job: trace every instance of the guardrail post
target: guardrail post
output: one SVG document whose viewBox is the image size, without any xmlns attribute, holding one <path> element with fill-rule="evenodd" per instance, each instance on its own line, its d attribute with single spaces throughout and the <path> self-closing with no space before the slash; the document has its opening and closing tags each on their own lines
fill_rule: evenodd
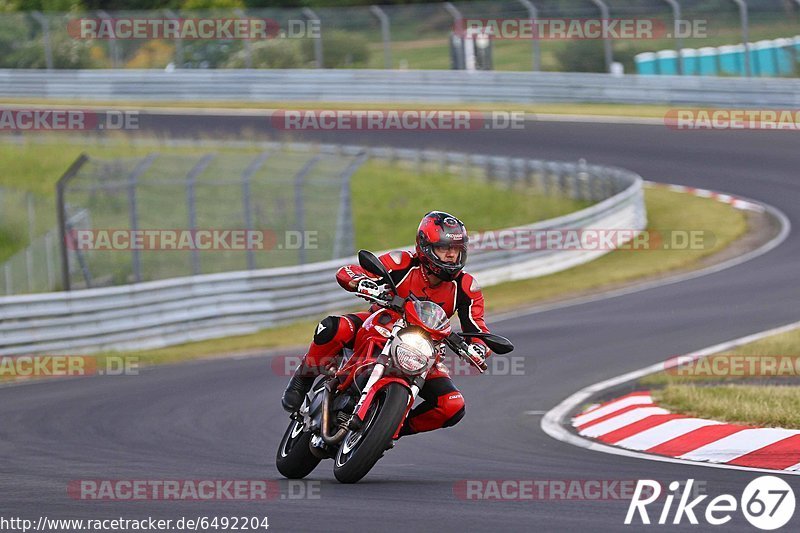
<svg viewBox="0 0 800 533">
<path fill-rule="evenodd" d="M 136 196 L 136 190 L 138 183 L 138 178 L 151 166 L 157 155 L 154 153 L 147 156 L 144 160 L 139 163 L 129 175 L 127 180 L 128 186 L 128 197 L 130 224 L 132 232 L 138 230 L 138 216 Z M 140 282 L 142 278 L 141 273 L 141 261 L 140 252 L 136 247 L 132 247 L 132 268 L 135 282 Z"/>
<path fill-rule="evenodd" d="M 109 46 L 111 55 L 112 63 L 112 68 L 119 68 L 120 61 L 118 45 L 116 41 L 116 35 L 115 35 L 109 39 Z M 112 18 L 107 12 L 103 10 L 96 11 L 101 18 L 107 20 L 111 20 Z"/>
<path fill-rule="evenodd" d="M 183 44 L 180 36 L 180 32 L 176 32 L 176 35 L 174 39 L 175 43 L 175 49 L 174 62 L 175 68 L 181 68 L 184 62 Z M 168 17 L 173 20 L 179 20 L 180 16 L 176 14 L 176 13 L 169 9 L 165 9 L 164 11 L 167 16 Z"/>
<path fill-rule="evenodd" d="M 386 15 L 385 11 L 377 5 L 370 6 L 371 13 L 380 21 L 384 53 L 384 61 L 385 69 L 392 69 L 391 37 L 390 36 L 390 23 L 388 15 Z"/>
<path fill-rule="evenodd" d="M 532 41 L 532 71 L 541 71 L 541 53 L 539 39 L 539 35 L 534 35 Z M 527 9 L 530 19 L 534 20 L 538 18 L 538 13 L 537 9 L 530 0 L 519 0 L 517 1 Z"/>
<path fill-rule="evenodd" d="M 453 17 L 454 21 L 454 27 L 457 29 L 462 29 L 463 23 L 463 16 L 456 6 L 455 6 L 450 2 L 444 2 L 443 5 L 444 9 Z"/>
<path fill-rule="evenodd" d="M 417 149 L 414 149 L 414 166 L 416 174 L 421 175 L 423 171 L 423 156 L 421 151 Z"/>
<path fill-rule="evenodd" d="M 243 45 L 245 53 L 245 68 L 251 69 L 253 65 L 252 60 L 252 45 L 249 39 L 244 39 Z M 247 18 L 245 13 L 241 8 L 237 8 L 233 10 L 235 14 L 242 19 Z"/>
<path fill-rule="evenodd" d="M 5 294 L 8 295 L 12 294 L 11 287 L 12 284 L 11 279 L 11 272 L 10 263 L 6 262 L 4 266 L 4 276 L 5 290 Z"/>
<path fill-rule="evenodd" d="M 673 14 L 673 33 L 675 40 L 675 50 L 677 54 L 677 68 L 678 74 L 683 74 L 683 69 L 681 53 L 682 45 L 682 40 L 680 36 L 680 29 L 681 11 L 680 4 L 675 0 L 662 0 L 671 6 Z"/>
<path fill-rule="evenodd" d="M 242 174 L 242 183 L 243 209 L 245 228 L 248 231 L 253 231 L 251 192 L 251 178 L 266 161 L 270 157 L 271 153 L 265 152 L 256 157 L 245 170 Z M 256 268 L 254 251 L 248 247 L 246 253 L 247 269 L 252 270 Z"/>
<path fill-rule="evenodd" d="M 65 189 L 70 180 L 77 174 L 89 158 L 85 153 L 82 153 L 72 164 L 57 182 L 56 187 L 56 210 L 57 214 L 60 243 L 63 290 L 67 291 L 71 290 L 69 270 L 67 238 L 72 238 L 68 235 L 66 226 L 67 222 L 65 199 Z"/>
<path fill-rule="evenodd" d="M 197 229 L 196 210 L 196 190 L 195 183 L 196 179 L 208 166 L 214 158 L 215 154 L 207 154 L 201 158 L 199 162 L 189 171 L 186 177 L 186 187 L 189 230 L 194 234 Z M 199 275 L 201 270 L 199 252 L 196 246 L 193 246 L 191 250 L 192 274 Z"/>
<path fill-rule="evenodd" d="M 52 47 L 49 28 L 49 21 L 40 11 L 34 11 L 30 13 L 40 25 L 42 27 L 45 58 L 45 62 L 47 70 L 51 70 L 54 68 L 53 63 L 53 58 Z"/>
<path fill-rule="evenodd" d="M 613 54 L 611 41 L 605 30 L 604 31 L 603 40 L 605 63 L 607 73 L 611 73 L 611 66 L 613 62 Z M 610 12 L 606 3 L 602 0 L 591 0 L 600 10 L 601 14 L 601 18 L 607 21 L 610 19 Z M 600 26 L 604 27 L 607 22 L 605 22 Z"/>
<path fill-rule="evenodd" d="M 334 242 L 332 259 L 349 256 L 355 254 L 354 239 L 354 230 L 352 216 L 351 187 L 351 180 L 352 176 L 369 158 L 367 154 L 362 152 L 342 173 L 340 177 L 341 181 L 339 209 L 337 220 L 336 234 Z"/>
<path fill-rule="evenodd" d="M 55 283 L 55 273 L 53 253 L 53 240 L 51 232 L 47 232 L 44 236 L 45 257 L 47 278 L 47 290 L 49 291 L 53 290 Z"/>
<path fill-rule="evenodd" d="M 304 7 L 301 12 L 310 20 L 316 21 L 318 23 L 319 33 L 315 38 L 314 45 L 316 68 L 320 69 L 324 68 L 323 55 L 321 20 L 313 10 L 307 7 Z"/>
<path fill-rule="evenodd" d="M 744 57 L 745 73 L 746 77 L 751 77 L 752 71 L 750 61 L 749 32 L 749 28 L 748 7 L 745 0 L 733 0 L 737 5 L 739 9 L 741 23 L 742 35 L 744 50 Z"/>
<path fill-rule="evenodd" d="M 304 208 L 303 187 L 305 178 L 322 157 L 322 155 L 318 154 L 308 161 L 294 177 L 294 192 L 295 208 L 296 228 L 303 243 L 305 243 L 305 215 Z M 304 244 L 299 247 L 299 264 L 306 264 L 306 252 Z"/>
<path fill-rule="evenodd" d="M 452 17 L 454 22 L 454 31 L 450 36 L 450 42 L 451 50 L 454 43 L 458 43 L 459 45 L 453 56 L 454 69 L 459 70 L 466 69 L 467 61 L 464 44 L 465 31 L 463 21 L 463 16 L 459 10 L 450 2 L 444 2 L 443 7 Z M 463 36 L 459 37 L 455 34 L 463 32 Z M 458 42 L 456 39 L 460 39 Z"/>
<path fill-rule="evenodd" d="M 28 224 L 28 245 L 25 251 L 26 269 L 28 291 L 33 293 L 33 263 L 32 248 L 35 236 L 35 213 L 33 200 L 33 196 L 31 192 L 26 192 L 26 201 Z"/>
<path fill-rule="evenodd" d="M 438 153 L 439 161 L 440 165 L 439 166 L 439 172 L 443 175 L 447 173 L 448 163 L 448 152 L 443 150 Z"/>
</svg>

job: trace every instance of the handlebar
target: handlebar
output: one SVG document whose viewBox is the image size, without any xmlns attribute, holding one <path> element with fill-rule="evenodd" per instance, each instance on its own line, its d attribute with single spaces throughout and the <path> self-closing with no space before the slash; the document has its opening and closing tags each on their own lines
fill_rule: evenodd
<svg viewBox="0 0 800 533">
<path fill-rule="evenodd" d="M 468 347 L 469 345 L 461 336 L 454 332 L 444 339 L 444 341 L 453 352 L 476 368 L 482 373 L 488 368 L 485 361 L 478 362 L 469 354 Z"/>
<path fill-rule="evenodd" d="M 391 309 L 402 314 L 406 301 L 417 301 L 420 299 L 412 293 L 404 298 L 394 294 L 389 298 L 386 292 L 379 296 L 375 296 L 367 293 L 355 292 L 356 296 L 373 303 L 379 307 Z M 469 344 L 465 341 L 463 337 L 456 333 L 452 333 L 442 341 L 453 351 L 453 352 L 483 373 L 487 368 L 485 361 L 475 359 L 469 352 Z"/>
</svg>

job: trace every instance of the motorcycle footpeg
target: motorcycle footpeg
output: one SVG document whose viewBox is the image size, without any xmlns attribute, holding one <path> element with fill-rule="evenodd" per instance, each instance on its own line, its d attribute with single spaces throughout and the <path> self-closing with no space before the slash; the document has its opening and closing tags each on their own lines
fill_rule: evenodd
<svg viewBox="0 0 800 533">
<path fill-rule="evenodd" d="M 348 424 L 348 428 L 351 430 L 356 431 L 360 430 L 363 426 L 363 421 L 359 419 L 356 415 L 352 416 Z"/>
</svg>

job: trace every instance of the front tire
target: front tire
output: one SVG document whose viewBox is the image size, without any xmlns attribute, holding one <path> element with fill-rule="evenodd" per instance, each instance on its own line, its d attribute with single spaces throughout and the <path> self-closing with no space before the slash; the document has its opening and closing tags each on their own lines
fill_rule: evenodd
<svg viewBox="0 0 800 533">
<path fill-rule="evenodd" d="M 390 443 L 393 435 L 405 415 L 410 397 L 409 391 L 398 383 L 391 383 L 377 393 L 368 411 L 362 428 L 357 431 L 349 431 L 340 446 L 335 459 L 334 474 L 337 480 L 343 483 L 355 483 L 364 477 L 380 458 Z"/>
<path fill-rule="evenodd" d="M 313 471 L 321 460 L 312 454 L 310 447 L 312 435 L 311 431 L 303 431 L 303 421 L 292 420 L 285 433 L 278 448 L 276 459 L 276 467 L 283 476 L 289 479 L 299 479 L 303 478 Z"/>
</svg>

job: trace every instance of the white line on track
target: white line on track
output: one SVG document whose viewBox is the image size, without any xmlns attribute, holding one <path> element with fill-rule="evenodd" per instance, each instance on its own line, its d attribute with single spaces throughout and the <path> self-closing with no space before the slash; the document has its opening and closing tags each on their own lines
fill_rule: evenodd
<svg viewBox="0 0 800 533">
<path fill-rule="evenodd" d="M 491 322 L 495 323 L 520 317 L 532 315 L 622 296 L 689 280 L 716 273 L 741 264 L 765 254 L 781 244 L 789 236 L 791 229 L 791 224 L 787 216 L 780 210 L 767 204 L 747 199 L 749 201 L 763 205 L 766 211 L 777 219 L 781 227 L 779 234 L 756 249 L 744 254 L 705 268 L 671 276 L 648 282 L 638 283 L 629 286 L 579 298 L 570 299 L 543 305 L 538 305 L 519 310 L 500 313 L 491 316 Z"/>
<path fill-rule="evenodd" d="M 548 412 L 543 418 L 540 425 L 543 431 L 557 440 L 591 450 L 616 455 L 647 460 L 716 468 L 776 473 L 792 475 L 800 475 L 800 471 L 775 470 L 714 463 L 709 463 L 643 453 L 615 447 L 599 443 L 574 434 L 565 427 L 569 415 L 593 396 L 603 391 L 664 369 L 664 363 L 660 362 L 589 386 L 571 395 Z M 800 328 L 800 321 L 724 342 L 687 355 L 696 358 L 704 357 L 771 336 Z"/>
</svg>

